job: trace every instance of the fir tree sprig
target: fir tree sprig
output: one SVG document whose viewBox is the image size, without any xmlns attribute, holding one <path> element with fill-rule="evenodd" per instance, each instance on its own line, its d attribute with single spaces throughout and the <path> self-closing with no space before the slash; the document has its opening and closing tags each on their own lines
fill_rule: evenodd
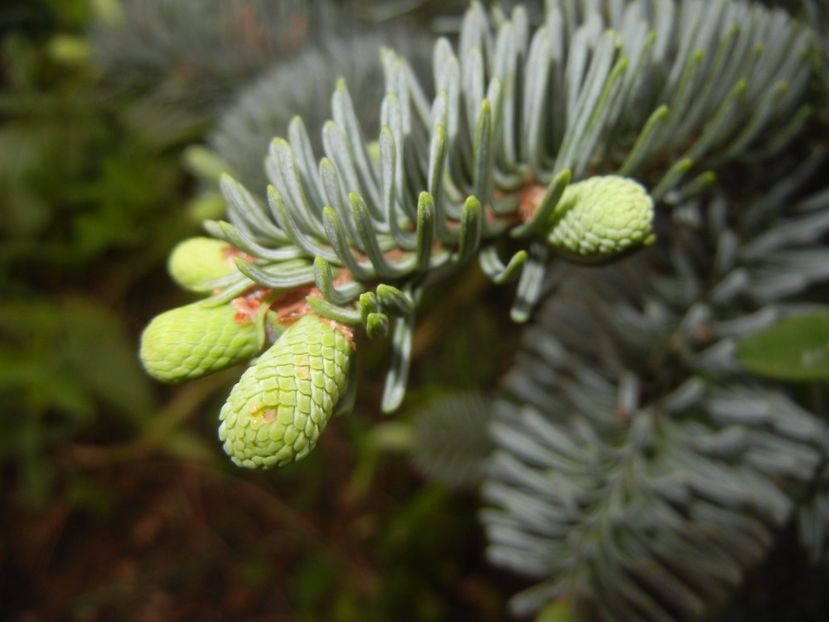
<svg viewBox="0 0 829 622">
<path fill-rule="evenodd" d="M 226 166 L 226 171 L 254 193 L 264 198 L 268 183 L 263 164 L 272 137 L 285 135 L 292 117 L 301 111 L 305 126 L 319 129 L 330 116 L 330 92 L 337 79 L 343 76 L 356 96 L 355 108 L 362 130 L 368 135 L 376 135 L 379 129 L 377 111 L 384 94 L 383 68 L 378 61 L 378 51 L 382 46 L 391 44 L 408 59 L 418 77 L 427 74 L 431 61 L 432 37 L 415 29 L 390 26 L 379 32 L 362 28 L 326 36 L 319 45 L 306 47 L 293 58 L 277 63 L 259 78 L 242 90 L 228 108 L 223 111 L 207 140 L 208 146 Z M 322 148 L 321 136 L 313 131 L 309 136 L 313 148 L 318 151 Z"/>
<path fill-rule="evenodd" d="M 714 610 L 773 543 L 776 530 L 797 516 L 803 541 L 815 560 L 825 555 L 829 518 L 825 503 L 825 472 L 829 457 L 829 426 L 780 388 L 759 383 L 744 372 L 735 356 L 737 342 L 786 314 L 814 305 L 810 287 L 829 278 L 826 237 L 829 232 L 829 190 L 798 199 L 796 190 L 821 159 L 815 156 L 747 208 L 728 203 L 721 197 L 676 208 L 668 225 L 672 233 L 659 248 L 605 270 L 566 276 L 524 340 L 525 346 L 504 384 L 510 398 L 502 401 L 492 431 L 496 446 L 482 490 L 489 507 L 482 514 L 490 543 L 489 556 L 496 563 L 541 580 L 539 584 L 514 598 L 512 607 L 521 614 L 535 611 L 559 597 L 577 604 L 593 620 L 680 620 L 698 618 Z"/>
<path fill-rule="evenodd" d="M 434 44 L 432 95 L 422 86 L 406 60 L 388 49 L 381 54 L 386 83 L 376 147 L 365 139 L 346 81 L 339 81 L 332 97 L 332 119 L 322 126 L 323 158 L 318 161 L 303 120 L 296 116 L 289 125 L 286 138 L 273 139 L 265 166 L 271 184 L 265 202 L 227 175 L 220 182 L 228 207 L 228 222 L 206 222 L 207 231 L 251 258 L 236 258 L 237 272 L 204 284 L 222 290 L 202 304 L 221 307 L 256 287 L 278 308 L 280 296 L 306 295 L 300 314 L 311 312 L 345 326 L 363 326 L 371 337 L 392 333 L 393 354 L 384 396 L 384 410 L 395 410 L 404 395 L 417 302 L 425 286 L 476 256 L 495 282 L 519 280 L 512 318 L 525 322 L 541 292 L 547 264 L 554 253 L 583 262 L 605 261 L 650 244 L 653 203 L 685 200 L 714 181 L 714 170 L 749 154 L 754 157 L 776 153 L 802 127 L 809 110 L 801 104 L 811 70 L 804 58 L 813 51 L 811 37 L 784 14 L 738 2 L 662 1 L 580 3 L 571 0 L 547 3 L 544 24 L 532 31 L 526 12 L 518 6 L 509 18 L 497 10 L 491 18 L 474 2 L 463 20 L 457 54 L 446 38 Z M 506 264 L 498 255 L 507 244 L 514 251 Z"/>
</svg>

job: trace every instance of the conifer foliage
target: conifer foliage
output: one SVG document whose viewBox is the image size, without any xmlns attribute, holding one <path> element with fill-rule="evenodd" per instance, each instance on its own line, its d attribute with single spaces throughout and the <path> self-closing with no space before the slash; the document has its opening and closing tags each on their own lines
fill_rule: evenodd
<svg viewBox="0 0 829 622">
<path fill-rule="evenodd" d="M 670 236 L 657 248 L 609 268 L 564 276 L 533 326 L 527 330 L 515 368 L 504 378 L 505 393 L 490 431 L 496 446 L 483 485 L 490 560 L 541 581 L 513 599 L 516 612 L 534 611 L 553 599 L 568 599 L 590 620 L 685 620 L 711 613 L 772 546 L 778 529 L 790 521 L 799 522 L 802 540 L 814 561 L 826 556 L 829 515 L 825 508 L 825 472 L 829 457 L 829 425 L 783 389 L 749 376 L 734 357 L 740 339 L 810 305 L 810 286 L 829 278 L 829 190 L 798 198 L 793 174 L 748 207 L 730 204 L 722 196 L 677 207 L 669 219 Z M 818 158 L 805 163 L 799 173 L 813 172 Z"/>
<path fill-rule="evenodd" d="M 431 63 L 431 36 L 412 28 L 404 29 L 394 24 L 379 31 L 362 26 L 343 33 L 331 33 L 318 45 L 306 47 L 293 58 L 276 64 L 240 92 L 231 106 L 223 111 L 208 139 L 208 144 L 236 180 L 264 199 L 268 182 L 263 165 L 272 137 L 285 134 L 293 116 L 301 112 L 305 125 L 313 130 L 309 134 L 312 146 L 318 150 L 322 148 L 322 137 L 317 130 L 329 118 L 331 88 L 339 77 L 345 77 L 351 91 L 356 94 L 355 111 L 363 132 L 368 136 L 375 136 L 379 127 L 378 108 L 384 94 L 383 68 L 378 61 L 379 50 L 384 45 L 391 44 L 407 58 L 418 77 L 426 74 Z"/>
<path fill-rule="evenodd" d="M 272 140 L 265 165 L 270 187 L 253 191 L 226 174 L 220 183 L 228 207 L 227 221 L 206 221 L 206 232 L 234 248 L 234 270 L 199 287 L 217 291 L 200 305 L 235 308 L 241 326 L 256 323 L 260 349 L 282 349 L 274 329 L 311 315 L 316 330 L 360 328 L 371 338 L 391 334 L 393 353 L 383 401 L 385 411 L 397 409 L 405 393 L 416 307 L 424 288 L 474 258 L 496 283 L 518 280 L 512 318 L 526 322 L 541 294 L 549 263 L 555 259 L 601 264 L 653 244 L 653 210 L 686 202 L 714 183 L 717 171 L 744 158 L 768 158 L 785 147 L 810 115 L 802 100 L 811 75 L 812 37 L 783 13 L 739 2 L 684 0 L 599 1 L 549 0 L 541 23 L 533 25 L 521 5 L 508 15 L 497 9 L 490 14 L 475 2 L 466 13 L 456 45 L 443 38 L 434 43 L 432 81 L 421 83 L 407 60 L 387 47 L 379 54 L 387 91 L 377 111 L 379 135 L 366 138 L 346 81 L 337 81 L 331 100 L 332 119 L 319 128 L 323 150 L 315 149 L 306 124 L 295 116 L 284 136 Z M 183 348 L 170 326 L 162 342 L 148 330 L 141 349 L 163 359 L 165 346 L 173 357 Z M 294 362 L 297 374 L 309 374 L 308 366 Z M 273 459 L 246 466 L 273 465 Z"/>
</svg>

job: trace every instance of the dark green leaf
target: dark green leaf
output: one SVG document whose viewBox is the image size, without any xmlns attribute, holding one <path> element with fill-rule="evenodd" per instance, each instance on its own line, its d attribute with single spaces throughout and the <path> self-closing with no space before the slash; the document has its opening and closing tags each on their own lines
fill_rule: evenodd
<svg viewBox="0 0 829 622">
<path fill-rule="evenodd" d="M 829 310 L 823 310 L 818 312 L 788 317 L 768 328 L 752 335 L 743 340 L 738 349 L 738 358 L 745 367 L 755 374 L 774 379 L 796 381 L 818 381 L 829 380 Z"/>
</svg>

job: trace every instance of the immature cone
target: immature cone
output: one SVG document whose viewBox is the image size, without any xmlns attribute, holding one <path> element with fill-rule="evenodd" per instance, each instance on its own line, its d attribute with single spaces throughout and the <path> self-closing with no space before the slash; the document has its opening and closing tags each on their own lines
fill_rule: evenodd
<svg viewBox="0 0 829 622">
<path fill-rule="evenodd" d="M 140 357 L 147 372 L 161 381 L 173 383 L 198 378 L 223 369 L 253 356 L 258 349 L 257 328 L 249 315 L 241 316 L 230 304 L 209 308 L 199 301 L 188 305 L 172 309 L 155 317 L 145 329 L 141 337 Z"/>
<path fill-rule="evenodd" d="M 653 243 L 655 239 L 652 230 L 654 212 L 653 201 L 642 186 L 634 180 L 619 176 L 612 175 L 594 177 L 567 186 L 553 213 L 547 240 L 550 245 L 575 261 L 600 262 Z"/>
<path fill-rule="evenodd" d="M 190 291 L 202 293 L 210 291 L 210 287 L 205 287 L 205 283 L 236 271 L 234 257 L 239 254 L 235 248 L 223 241 L 204 237 L 195 237 L 184 240 L 175 247 L 168 258 L 168 271 L 171 276 L 181 287 Z"/>
<path fill-rule="evenodd" d="M 313 314 L 308 314 L 286 329 L 277 342 L 249 367 L 232 390 L 220 414 L 219 437 L 227 454 L 237 465 L 252 468 L 283 466 L 304 457 L 313 449 L 347 386 L 350 360 L 353 349 L 350 337 L 327 321 Z"/>
</svg>

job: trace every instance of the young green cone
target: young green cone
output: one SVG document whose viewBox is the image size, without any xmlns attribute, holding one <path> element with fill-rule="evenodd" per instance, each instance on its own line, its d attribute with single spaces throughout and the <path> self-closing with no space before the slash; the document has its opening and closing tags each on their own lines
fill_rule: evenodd
<svg viewBox="0 0 829 622">
<path fill-rule="evenodd" d="M 155 317 L 145 329 L 141 337 L 140 357 L 147 372 L 159 380 L 172 383 L 198 378 L 223 369 L 253 356 L 258 348 L 257 327 L 250 317 L 238 318 L 236 309 L 230 305 L 208 307 L 199 301 L 185 306 L 174 308 Z"/>
<path fill-rule="evenodd" d="M 546 241 L 558 251 L 573 260 L 585 262 L 601 262 L 633 250 L 652 244 L 655 240 L 652 230 L 654 210 L 653 201 L 642 186 L 632 179 L 614 175 L 593 177 L 567 186 L 551 218 L 551 226 Z"/>
<path fill-rule="evenodd" d="M 193 237 L 180 242 L 171 252 L 168 262 L 168 271 L 172 278 L 183 288 L 187 290 L 202 293 L 209 292 L 211 287 L 206 287 L 205 283 L 237 271 L 233 258 L 236 253 L 234 247 L 223 241 L 204 237 Z"/>
<path fill-rule="evenodd" d="M 218 434 L 226 453 L 237 465 L 252 468 L 263 468 L 286 465 L 307 455 L 314 447 L 348 384 L 349 365 L 353 348 L 349 337 L 318 316 L 309 313 L 287 328 L 278 341 L 247 369 L 233 389 L 221 411 Z"/>
</svg>

